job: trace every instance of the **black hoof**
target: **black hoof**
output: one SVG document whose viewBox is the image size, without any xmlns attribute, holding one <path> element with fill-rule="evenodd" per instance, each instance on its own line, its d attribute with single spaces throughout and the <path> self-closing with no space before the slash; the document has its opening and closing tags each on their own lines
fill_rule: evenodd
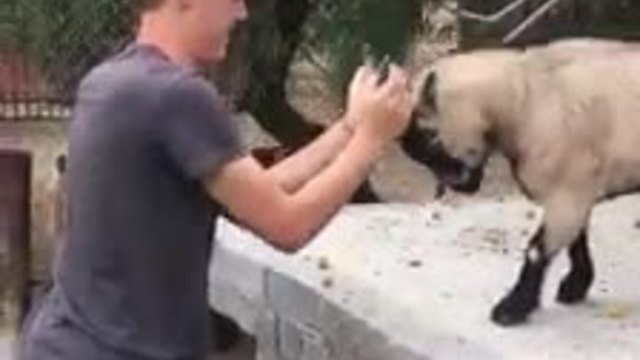
<svg viewBox="0 0 640 360">
<path fill-rule="evenodd" d="M 568 305 L 573 305 L 582 302 L 586 299 L 589 288 L 591 284 L 591 279 L 585 278 L 579 278 L 568 275 L 562 282 L 560 286 L 556 297 L 557 301 L 563 304 Z"/>
<path fill-rule="evenodd" d="M 492 322 L 505 327 L 518 325 L 526 322 L 530 313 L 537 308 L 537 304 L 528 304 L 511 297 L 506 297 L 493 308 L 491 315 Z"/>
</svg>

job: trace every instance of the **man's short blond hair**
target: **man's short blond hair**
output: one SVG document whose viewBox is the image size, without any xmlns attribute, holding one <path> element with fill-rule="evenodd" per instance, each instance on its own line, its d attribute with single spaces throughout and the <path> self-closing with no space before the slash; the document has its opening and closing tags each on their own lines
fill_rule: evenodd
<svg viewBox="0 0 640 360">
<path fill-rule="evenodd" d="M 135 9 L 138 13 L 141 13 L 147 11 L 153 10 L 159 7 L 165 0 L 133 0 L 133 2 Z"/>
</svg>

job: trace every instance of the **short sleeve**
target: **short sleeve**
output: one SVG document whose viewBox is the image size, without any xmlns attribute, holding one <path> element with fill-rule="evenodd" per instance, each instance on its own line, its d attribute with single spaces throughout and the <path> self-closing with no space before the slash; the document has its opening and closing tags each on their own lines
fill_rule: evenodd
<svg viewBox="0 0 640 360">
<path fill-rule="evenodd" d="M 161 100 L 159 118 L 153 121 L 158 123 L 159 136 L 161 144 L 173 162 L 190 178 L 198 180 L 214 173 L 228 161 L 242 154 L 242 148 L 237 127 L 233 120 L 231 111 L 225 105 L 215 88 L 204 79 L 193 76 L 182 78 L 174 83 L 166 92 Z"/>
</svg>

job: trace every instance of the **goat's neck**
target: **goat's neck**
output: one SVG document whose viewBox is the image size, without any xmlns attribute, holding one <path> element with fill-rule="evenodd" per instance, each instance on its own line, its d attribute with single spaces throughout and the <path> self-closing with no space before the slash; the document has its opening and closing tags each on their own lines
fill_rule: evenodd
<svg viewBox="0 0 640 360">
<path fill-rule="evenodd" d="M 487 85 L 491 90 L 493 96 L 487 98 L 487 102 L 485 111 L 489 124 L 491 145 L 495 150 L 504 154 L 507 158 L 512 159 L 518 156 L 518 142 L 519 132 L 522 124 L 519 124 L 523 119 L 524 112 L 526 111 L 525 105 L 526 87 L 522 78 L 509 73 L 510 76 L 501 76 L 496 78 L 492 83 Z"/>
</svg>

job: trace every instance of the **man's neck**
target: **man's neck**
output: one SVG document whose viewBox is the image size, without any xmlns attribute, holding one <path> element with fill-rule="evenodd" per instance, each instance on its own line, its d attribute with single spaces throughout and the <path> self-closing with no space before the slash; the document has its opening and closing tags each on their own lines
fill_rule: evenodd
<svg viewBox="0 0 640 360">
<path fill-rule="evenodd" d="M 174 27 L 170 18 L 167 14 L 147 14 L 141 16 L 140 25 L 137 33 L 136 40 L 137 44 L 150 45 L 162 51 L 171 61 L 179 65 L 190 67 L 194 66 L 194 60 L 188 54 L 185 48 L 181 45 L 179 37 L 176 31 L 171 31 Z"/>
</svg>

